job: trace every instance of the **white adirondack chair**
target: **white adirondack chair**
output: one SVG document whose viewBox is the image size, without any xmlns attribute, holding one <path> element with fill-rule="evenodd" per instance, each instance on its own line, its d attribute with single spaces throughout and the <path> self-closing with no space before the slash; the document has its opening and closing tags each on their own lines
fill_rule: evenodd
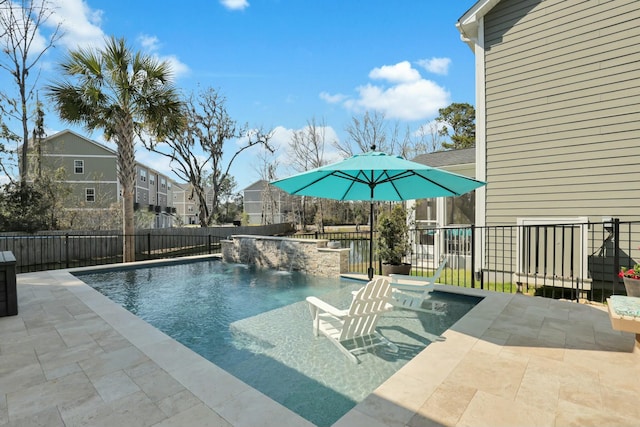
<svg viewBox="0 0 640 427">
<path fill-rule="evenodd" d="M 432 277 L 425 277 L 394 274 L 390 274 L 392 291 L 391 300 L 391 304 L 396 307 L 425 312 L 444 316 L 443 305 L 429 300 L 430 294 L 434 289 L 435 283 L 440 276 L 447 262 L 447 258 L 445 256 L 440 265 Z M 423 305 L 426 301 L 430 305 L 430 308 L 424 308 Z M 404 280 L 405 283 L 399 283 L 399 280 Z M 407 281 L 415 283 L 406 283 Z"/>
<path fill-rule="evenodd" d="M 379 345 L 387 345 L 395 352 L 399 351 L 397 346 L 389 341 L 376 331 L 376 326 L 382 314 L 393 308 L 390 304 L 391 287 L 387 278 L 378 278 L 370 282 L 355 293 L 349 309 L 341 310 L 315 297 L 307 297 L 313 321 L 314 335 L 324 334 L 329 339 L 353 362 L 360 363 L 354 352 Z"/>
</svg>

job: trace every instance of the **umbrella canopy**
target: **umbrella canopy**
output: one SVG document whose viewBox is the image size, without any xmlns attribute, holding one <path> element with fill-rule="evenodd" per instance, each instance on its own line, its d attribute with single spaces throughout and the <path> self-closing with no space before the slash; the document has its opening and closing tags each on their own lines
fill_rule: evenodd
<svg viewBox="0 0 640 427">
<path fill-rule="evenodd" d="M 271 183 L 290 194 L 312 196 L 339 200 L 368 201 L 399 201 L 438 197 L 459 196 L 484 185 L 484 182 L 411 161 L 381 152 L 371 151 L 366 153 L 355 155 L 347 159 L 298 174 Z"/>
<path fill-rule="evenodd" d="M 302 195 L 339 200 L 370 201 L 370 217 L 371 221 L 370 234 L 370 254 L 368 274 L 370 280 L 373 276 L 372 255 L 373 201 L 399 201 L 438 197 L 459 196 L 484 185 L 484 182 L 422 164 L 406 160 L 401 157 L 375 151 L 355 155 L 344 160 L 272 182 L 271 184 L 293 195 Z"/>
</svg>

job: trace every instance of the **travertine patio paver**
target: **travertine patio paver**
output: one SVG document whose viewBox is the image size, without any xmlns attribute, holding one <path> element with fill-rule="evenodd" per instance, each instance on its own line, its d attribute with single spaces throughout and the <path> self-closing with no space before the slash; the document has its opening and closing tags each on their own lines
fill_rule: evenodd
<svg viewBox="0 0 640 427">
<path fill-rule="evenodd" d="M 19 315 L 0 319 L 0 427 L 31 425 L 62 426 L 308 426 L 312 424 L 253 389 L 113 303 L 64 270 L 18 275 Z M 477 294 L 486 299 L 443 335 L 444 341 L 434 342 L 334 425 L 342 427 L 511 425 L 562 426 L 636 426 L 640 413 L 637 397 L 640 393 L 640 351 L 634 344 L 634 335 L 611 329 L 606 311 L 597 307 L 554 300 L 446 287 L 447 291 Z"/>
</svg>

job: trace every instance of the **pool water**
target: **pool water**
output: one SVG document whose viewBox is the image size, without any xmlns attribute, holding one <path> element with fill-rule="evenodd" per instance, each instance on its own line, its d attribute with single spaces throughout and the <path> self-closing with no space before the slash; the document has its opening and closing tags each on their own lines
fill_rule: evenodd
<svg viewBox="0 0 640 427">
<path fill-rule="evenodd" d="M 330 426 L 422 350 L 479 302 L 478 298 L 434 292 L 432 299 L 442 302 L 446 308 L 444 317 L 399 309 L 384 315 L 378 325 L 378 330 L 400 348 L 395 354 L 383 345 L 357 355 L 361 363 L 353 365 L 328 339 L 313 337 L 311 317 L 304 298 L 314 295 L 340 308 L 347 308 L 351 299 L 351 291 L 363 286 L 362 282 L 253 268 L 214 260 L 161 266 L 77 274 L 83 281 L 152 325 L 263 393 L 319 426 Z"/>
</svg>

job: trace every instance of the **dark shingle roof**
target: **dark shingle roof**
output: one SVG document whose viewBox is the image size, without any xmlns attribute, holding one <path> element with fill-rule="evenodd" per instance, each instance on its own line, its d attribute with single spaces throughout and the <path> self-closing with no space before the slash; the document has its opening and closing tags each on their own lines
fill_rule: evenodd
<svg viewBox="0 0 640 427">
<path fill-rule="evenodd" d="M 442 151 L 418 155 L 412 161 L 434 167 L 438 167 L 454 165 L 471 164 L 475 164 L 475 148 L 469 148 L 465 149 L 452 150 Z"/>
</svg>

